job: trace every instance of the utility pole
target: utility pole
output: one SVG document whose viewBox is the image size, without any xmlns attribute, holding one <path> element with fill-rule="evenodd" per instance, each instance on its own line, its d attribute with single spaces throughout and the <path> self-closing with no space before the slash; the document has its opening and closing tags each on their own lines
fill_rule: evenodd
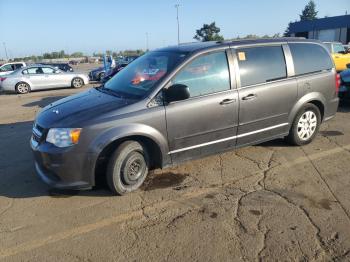
<svg viewBox="0 0 350 262">
<path fill-rule="evenodd" d="M 3 42 L 4 49 L 5 51 L 6 59 L 8 62 L 8 56 L 5 42 Z"/>
<path fill-rule="evenodd" d="M 149 35 L 147 31 L 146 34 L 146 51 L 149 51 Z"/>
<path fill-rule="evenodd" d="M 177 4 L 175 6 L 177 13 L 177 29 L 178 33 L 177 31 L 178 35 L 178 46 L 180 43 L 180 32 L 179 17 L 179 6 L 181 5 Z"/>
</svg>

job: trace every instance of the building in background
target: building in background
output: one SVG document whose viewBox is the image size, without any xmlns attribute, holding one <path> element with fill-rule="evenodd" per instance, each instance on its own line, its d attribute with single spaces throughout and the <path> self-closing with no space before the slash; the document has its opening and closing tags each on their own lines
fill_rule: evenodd
<svg viewBox="0 0 350 262">
<path fill-rule="evenodd" d="M 341 16 L 329 17 L 307 21 L 303 21 L 292 23 L 290 25 L 290 30 L 291 36 L 299 37 L 303 37 L 311 39 L 317 39 L 321 41 L 331 41 L 340 42 L 347 45 L 350 41 L 350 15 L 345 15 Z"/>
</svg>

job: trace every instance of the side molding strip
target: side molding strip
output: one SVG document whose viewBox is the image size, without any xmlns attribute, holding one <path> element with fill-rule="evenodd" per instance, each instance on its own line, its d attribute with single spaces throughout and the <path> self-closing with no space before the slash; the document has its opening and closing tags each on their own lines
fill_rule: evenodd
<svg viewBox="0 0 350 262">
<path fill-rule="evenodd" d="M 281 124 L 254 131 L 250 132 L 235 136 L 233 136 L 217 140 L 204 143 L 188 147 L 175 150 L 169 152 L 168 154 L 173 154 L 177 153 L 194 149 L 210 145 L 227 141 L 243 137 L 263 132 L 281 127 L 288 125 L 290 124 L 288 123 L 284 123 L 282 124 Z"/>
</svg>

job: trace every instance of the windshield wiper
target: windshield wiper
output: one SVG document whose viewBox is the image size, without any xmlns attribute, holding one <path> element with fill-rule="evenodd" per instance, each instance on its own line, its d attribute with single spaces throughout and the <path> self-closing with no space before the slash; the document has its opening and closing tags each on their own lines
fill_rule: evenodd
<svg viewBox="0 0 350 262">
<path fill-rule="evenodd" d="M 104 93 L 106 93 L 113 96 L 120 98 L 122 98 L 124 97 L 120 95 L 120 94 L 113 90 L 108 88 L 104 87 L 104 85 L 100 85 L 102 86 L 96 87 L 96 89 Z"/>
</svg>

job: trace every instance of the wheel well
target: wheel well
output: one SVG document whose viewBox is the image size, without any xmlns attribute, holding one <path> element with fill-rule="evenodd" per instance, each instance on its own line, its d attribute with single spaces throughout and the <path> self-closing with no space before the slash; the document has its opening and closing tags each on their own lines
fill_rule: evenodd
<svg viewBox="0 0 350 262">
<path fill-rule="evenodd" d="M 318 107 L 318 108 L 320 111 L 321 117 L 321 121 L 323 120 L 324 114 L 324 107 L 323 103 L 317 100 L 312 100 L 314 101 L 307 102 L 313 104 Z"/>
<path fill-rule="evenodd" d="M 108 163 L 109 159 L 113 153 L 118 147 L 122 143 L 129 140 L 136 141 L 142 144 L 145 148 L 150 156 L 150 169 L 154 169 L 162 167 L 162 154 L 158 144 L 151 139 L 147 137 L 143 136 L 128 136 L 114 141 L 107 145 L 98 156 L 95 167 L 95 183 L 97 178 L 100 178 L 105 176 Z"/>
<path fill-rule="evenodd" d="M 30 84 L 24 81 L 19 81 L 21 82 L 16 83 L 15 87 L 18 87 L 16 86 L 22 83 L 27 84 L 30 88 Z"/>
</svg>

